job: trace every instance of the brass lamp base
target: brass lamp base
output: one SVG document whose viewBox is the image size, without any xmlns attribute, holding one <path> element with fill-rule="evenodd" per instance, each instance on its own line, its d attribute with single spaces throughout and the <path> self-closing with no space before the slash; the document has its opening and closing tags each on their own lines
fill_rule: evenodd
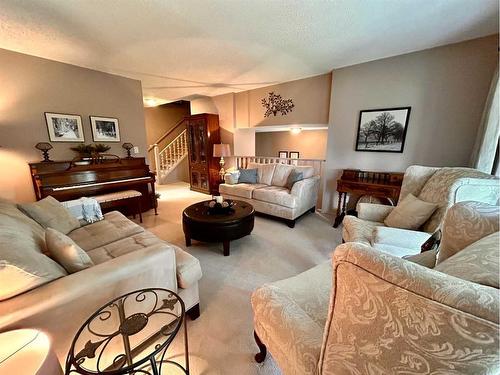
<svg viewBox="0 0 500 375">
<path fill-rule="evenodd" d="M 224 168 L 225 162 L 224 157 L 221 157 L 219 162 L 220 168 L 219 174 L 222 181 L 224 178 L 224 176 L 226 172 Z"/>
</svg>

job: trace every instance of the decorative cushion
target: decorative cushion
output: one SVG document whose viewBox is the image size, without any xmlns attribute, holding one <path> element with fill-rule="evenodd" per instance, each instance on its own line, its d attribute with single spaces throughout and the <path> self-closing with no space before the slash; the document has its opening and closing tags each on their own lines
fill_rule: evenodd
<svg viewBox="0 0 500 375">
<path fill-rule="evenodd" d="M 55 229 L 64 234 L 67 234 L 73 230 L 80 227 L 80 223 L 61 203 L 51 196 L 49 196 L 39 201 L 32 203 L 19 204 L 18 207 L 29 216 L 43 227 L 46 228 L 50 227 Z"/>
<path fill-rule="evenodd" d="M 425 223 L 437 208 L 436 204 L 423 201 L 417 198 L 412 194 L 410 193 L 391 211 L 384 221 L 385 225 L 392 227 L 417 230 L 420 227 Z"/>
<path fill-rule="evenodd" d="M 471 244 L 461 251 L 438 264 L 434 269 L 452 276 L 480 284 L 493 287 L 499 289 L 499 279 L 500 269 L 499 265 L 500 255 L 500 232 L 495 232 Z"/>
<path fill-rule="evenodd" d="M 412 253 L 420 252 L 421 244 L 427 240 L 430 236 L 429 233 L 383 226 L 379 226 L 374 229 L 373 234 L 372 246 L 376 248 L 381 244 L 404 248 L 410 250 L 405 255 Z"/>
<path fill-rule="evenodd" d="M 310 178 L 314 176 L 314 168 L 311 166 L 295 166 L 294 169 L 298 172 L 302 172 L 303 176 L 303 180 L 304 179 Z"/>
<path fill-rule="evenodd" d="M 239 174 L 238 183 L 245 183 L 256 184 L 258 180 L 258 170 L 256 169 L 241 169 Z"/>
<path fill-rule="evenodd" d="M 0 301 L 10 298 L 66 275 L 66 271 L 54 261 L 34 247 L 32 240 L 19 236 L 19 233 L 11 232 L 5 232 L 4 228 L 0 228 Z"/>
<path fill-rule="evenodd" d="M 277 164 L 275 167 L 271 185 L 275 186 L 284 187 L 286 186 L 287 180 L 292 171 L 294 171 L 294 166 L 285 164 Z"/>
<path fill-rule="evenodd" d="M 229 172 L 225 172 L 227 173 L 224 175 L 224 180 L 226 184 L 233 185 L 238 183 L 240 172 L 238 171 L 233 171 Z"/>
<path fill-rule="evenodd" d="M 271 163 L 272 164 L 258 163 L 248 163 L 247 169 L 248 168 L 257 168 L 258 170 L 258 178 L 257 182 L 262 184 L 271 185 L 272 183 L 272 179 L 274 174 L 275 168 L 277 164 Z"/>
<path fill-rule="evenodd" d="M 442 239 L 439 248 L 437 263 L 438 264 L 457 253 L 469 245 L 490 234 L 499 231 L 499 223 L 500 207 L 478 202 L 460 202 L 449 208 L 445 216 L 442 227 Z"/>
<path fill-rule="evenodd" d="M 290 190 L 291 190 L 294 184 L 299 181 L 303 180 L 303 173 L 301 172 L 297 172 L 296 170 L 292 170 L 287 179 L 287 181 L 285 187 Z"/>
<path fill-rule="evenodd" d="M 48 250 L 50 254 L 59 264 L 63 266 L 68 273 L 74 273 L 95 265 L 85 251 L 78 246 L 71 238 L 51 228 L 47 228 L 45 235 Z"/>
</svg>

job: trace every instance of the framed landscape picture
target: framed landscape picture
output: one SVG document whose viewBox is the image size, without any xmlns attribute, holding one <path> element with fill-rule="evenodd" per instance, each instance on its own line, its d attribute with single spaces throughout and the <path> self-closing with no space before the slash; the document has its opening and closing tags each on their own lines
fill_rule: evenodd
<svg viewBox="0 0 500 375">
<path fill-rule="evenodd" d="M 288 158 L 288 151 L 279 151 L 278 156 L 280 158 Z"/>
<path fill-rule="evenodd" d="M 45 112 L 45 117 L 49 135 L 50 142 L 84 142 L 84 136 L 81 116 L 77 115 Z"/>
<path fill-rule="evenodd" d="M 391 152 L 402 153 L 403 151 L 411 107 L 400 107 L 394 108 L 364 110 L 360 111 L 356 145 L 355 151 L 384 152 Z"/>
<path fill-rule="evenodd" d="M 118 119 L 114 118 L 93 116 L 90 116 L 91 127 L 93 136 L 93 142 L 120 142 L 120 137 Z"/>
</svg>

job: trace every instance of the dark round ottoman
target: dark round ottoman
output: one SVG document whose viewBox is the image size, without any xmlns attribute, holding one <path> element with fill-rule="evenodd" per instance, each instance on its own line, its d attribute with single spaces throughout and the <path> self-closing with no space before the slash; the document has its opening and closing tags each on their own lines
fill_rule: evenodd
<svg viewBox="0 0 500 375">
<path fill-rule="evenodd" d="M 205 242 L 223 242 L 224 257 L 230 255 L 230 241 L 238 239 L 250 234 L 254 227 L 254 210 L 252 205 L 246 202 L 235 200 L 234 205 L 228 213 L 213 214 L 209 212 L 208 205 L 209 201 L 200 202 L 187 207 L 183 212 L 183 228 L 186 242 L 186 246 L 190 246 L 192 239 Z"/>
</svg>

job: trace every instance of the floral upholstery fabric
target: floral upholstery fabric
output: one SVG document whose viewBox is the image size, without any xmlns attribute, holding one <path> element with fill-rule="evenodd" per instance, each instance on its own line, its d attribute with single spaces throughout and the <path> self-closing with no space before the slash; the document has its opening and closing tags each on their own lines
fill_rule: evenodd
<svg viewBox="0 0 500 375">
<path fill-rule="evenodd" d="M 365 203 L 358 203 L 356 208 L 358 212 L 358 218 L 369 221 L 378 222 L 383 222 L 388 215 L 394 210 L 394 206 L 385 205 L 381 204 Z"/>
<path fill-rule="evenodd" d="M 442 227 L 442 238 L 439 249 L 437 264 L 442 262 L 476 241 L 490 234 L 500 230 L 499 223 L 500 207 L 477 202 L 461 202 L 456 204 L 447 211 Z"/>
<path fill-rule="evenodd" d="M 400 201 L 406 197 L 410 193 L 415 196 L 419 195 L 422 189 L 429 179 L 439 168 L 434 167 L 420 166 L 415 165 L 407 168 L 405 172 L 399 198 L 398 201 Z"/>
<path fill-rule="evenodd" d="M 432 175 L 420 192 L 418 198 L 426 202 L 438 204 L 438 207 L 434 213 L 423 226 L 422 229 L 427 232 L 433 232 L 437 229 L 443 218 L 448 208 L 458 201 L 456 197 L 460 196 L 460 200 L 467 200 L 480 201 L 492 204 L 496 204 L 499 197 L 499 188 L 498 183 L 493 176 L 487 174 L 470 168 L 441 168 Z"/>
<path fill-rule="evenodd" d="M 254 325 L 256 333 L 265 344 L 282 371 L 283 375 L 302 374 L 300 375 L 317 374 L 317 368 L 322 342 L 323 333 L 328 311 L 328 304 L 331 287 L 331 262 L 325 262 L 303 273 L 291 278 L 262 286 L 253 293 L 251 301 L 254 314 Z"/>
<path fill-rule="evenodd" d="M 476 283 L 493 287 L 499 289 L 500 259 L 500 232 L 495 232 L 475 242 L 451 257 L 438 264 L 435 268 L 435 270 L 463 279 L 471 281 Z"/>
<path fill-rule="evenodd" d="M 436 263 L 437 254 L 437 250 L 433 250 L 425 251 L 425 252 L 417 254 L 402 257 L 405 259 L 409 261 L 420 265 L 429 268 L 433 269 L 435 267 Z"/>
<path fill-rule="evenodd" d="M 373 237 L 374 231 L 377 226 L 384 226 L 384 224 L 380 222 L 374 222 L 366 220 L 361 219 L 350 215 L 344 217 L 343 223 L 342 236 L 345 242 L 355 242 L 370 245 Z"/>
<path fill-rule="evenodd" d="M 320 374 L 480 374 L 494 374 L 499 372 L 499 342 L 500 328 L 498 323 L 499 297 L 497 289 L 462 280 L 377 251 L 361 244 L 348 243 L 340 246 L 334 251 L 333 266 L 332 297 L 330 301 L 329 313 L 319 365 Z"/>
</svg>

